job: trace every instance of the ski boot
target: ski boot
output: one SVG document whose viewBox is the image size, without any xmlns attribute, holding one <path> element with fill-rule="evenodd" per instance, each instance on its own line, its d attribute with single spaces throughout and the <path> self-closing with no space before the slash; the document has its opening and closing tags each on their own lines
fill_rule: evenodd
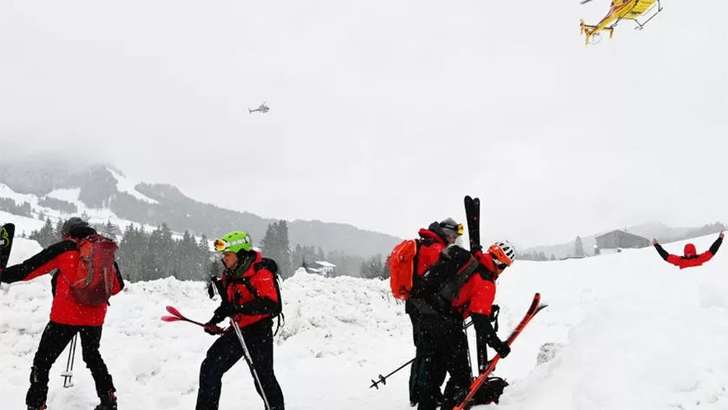
<svg viewBox="0 0 728 410">
<path fill-rule="evenodd" d="M 114 392 L 112 390 L 109 395 L 101 399 L 101 403 L 97 406 L 96 406 L 94 410 L 118 410 L 117 405 L 117 400 Z"/>
</svg>

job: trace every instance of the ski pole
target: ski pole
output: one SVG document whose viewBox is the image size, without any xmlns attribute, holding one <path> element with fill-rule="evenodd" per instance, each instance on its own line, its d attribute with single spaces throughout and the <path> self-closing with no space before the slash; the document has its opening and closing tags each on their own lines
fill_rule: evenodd
<svg viewBox="0 0 728 410">
<path fill-rule="evenodd" d="M 261 396 L 262 396 L 267 410 L 271 410 L 269 403 L 266 396 L 264 388 L 260 380 L 256 370 L 253 363 L 252 358 L 245 342 L 242 334 L 240 328 L 236 322 L 231 317 L 230 321 L 231 325 L 234 329 L 243 349 L 245 358 L 254 376 L 256 382 L 259 388 Z"/>
<path fill-rule="evenodd" d="M 374 387 L 378 389 L 378 384 L 386 385 L 386 379 L 388 378 L 402 369 L 416 360 L 421 355 L 417 355 L 410 360 L 388 374 L 384 376 L 380 374 L 377 381 L 373 379 L 371 380 L 372 384 L 370 388 Z M 465 330 L 473 324 L 472 320 L 464 325 L 463 330 Z"/>
<path fill-rule="evenodd" d="M 77 346 L 78 333 L 76 333 L 72 339 L 69 346 L 69 354 L 67 362 L 66 371 L 60 375 L 64 378 L 63 385 L 64 388 L 68 388 L 73 386 L 72 380 L 75 357 L 76 346 Z"/>
<path fill-rule="evenodd" d="M 403 368 L 415 361 L 415 360 L 421 356 L 417 355 L 416 356 L 396 369 L 391 372 L 385 376 L 379 375 L 377 381 L 373 380 L 374 379 L 371 380 L 372 384 L 370 388 L 374 387 L 378 389 L 378 384 L 381 383 L 382 385 L 386 385 L 386 379 L 396 373 Z"/>
<path fill-rule="evenodd" d="M 464 327 L 463 330 L 465 346 L 465 349 L 467 353 L 468 362 L 468 366 L 470 370 L 471 376 L 472 378 L 472 365 L 471 356 L 468 339 L 467 331 L 467 327 Z"/>
</svg>

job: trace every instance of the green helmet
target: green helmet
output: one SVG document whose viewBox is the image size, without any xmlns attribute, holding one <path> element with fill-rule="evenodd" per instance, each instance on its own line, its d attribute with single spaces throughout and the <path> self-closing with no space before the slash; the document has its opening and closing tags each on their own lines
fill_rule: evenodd
<svg viewBox="0 0 728 410">
<path fill-rule="evenodd" d="M 251 248 L 251 240 L 249 235 L 243 231 L 231 231 L 223 236 L 221 239 L 216 239 L 214 242 L 214 247 L 216 251 L 223 252 L 232 252 L 237 253 L 241 250 L 249 251 Z"/>
</svg>

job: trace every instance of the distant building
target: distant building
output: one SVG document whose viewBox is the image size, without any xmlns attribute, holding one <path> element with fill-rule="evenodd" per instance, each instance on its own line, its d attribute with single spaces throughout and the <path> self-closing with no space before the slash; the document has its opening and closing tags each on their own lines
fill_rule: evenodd
<svg viewBox="0 0 728 410">
<path fill-rule="evenodd" d="M 596 237 L 597 247 L 601 250 L 609 249 L 632 248 L 642 248 L 650 246 L 651 241 L 646 238 L 623 231 L 619 230 L 615 230 Z"/>
<path fill-rule="evenodd" d="M 305 263 L 303 267 L 305 268 L 308 273 L 317 274 L 328 277 L 333 277 L 337 265 L 324 261 L 314 261 L 316 262 Z"/>
</svg>

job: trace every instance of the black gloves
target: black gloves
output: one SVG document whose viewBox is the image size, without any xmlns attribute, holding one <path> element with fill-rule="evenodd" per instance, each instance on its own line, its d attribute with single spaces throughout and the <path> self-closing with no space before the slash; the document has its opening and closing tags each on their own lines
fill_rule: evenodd
<svg viewBox="0 0 728 410">
<path fill-rule="evenodd" d="M 228 317 L 235 315 L 237 312 L 237 306 L 231 303 L 224 301 L 214 312 L 213 317 L 205 324 L 204 331 L 211 335 L 218 335 L 221 333 L 221 329 L 216 326 L 218 324 L 223 321 Z"/>
<path fill-rule="evenodd" d="M 212 321 L 216 319 L 213 316 L 213 320 L 212 320 L 205 324 L 204 331 L 209 334 L 215 336 L 219 335 L 222 333 L 222 329 L 216 326 L 216 324 L 220 322 L 214 322 Z"/>
<path fill-rule="evenodd" d="M 221 305 L 215 310 L 213 316 L 206 324 L 209 325 L 216 325 L 221 322 L 227 318 L 232 316 L 237 313 L 237 306 L 229 302 L 223 301 Z"/>
<path fill-rule="evenodd" d="M 230 317 L 238 313 L 239 313 L 239 307 L 232 303 L 224 301 L 214 312 L 213 318 L 217 318 L 221 317 L 222 319 L 220 321 L 226 317 Z"/>
<path fill-rule="evenodd" d="M 499 343 L 494 343 L 493 347 L 495 351 L 499 354 L 501 358 L 506 358 L 509 354 L 511 352 L 511 348 L 510 347 L 507 343 L 503 341 L 499 341 Z"/>
<path fill-rule="evenodd" d="M 499 339 L 492 325 L 490 316 L 474 313 L 471 314 L 472 320 L 476 330 L 476 337 L 478 342 L 479 358 L 479 366 L 482 366 L 485 362 L 485 352 L 483 351 L 486 344 L 492 348 L 503 358 L 507 357 L 511 350 L 509 345 L 506 342 Z"/>
</svg>

